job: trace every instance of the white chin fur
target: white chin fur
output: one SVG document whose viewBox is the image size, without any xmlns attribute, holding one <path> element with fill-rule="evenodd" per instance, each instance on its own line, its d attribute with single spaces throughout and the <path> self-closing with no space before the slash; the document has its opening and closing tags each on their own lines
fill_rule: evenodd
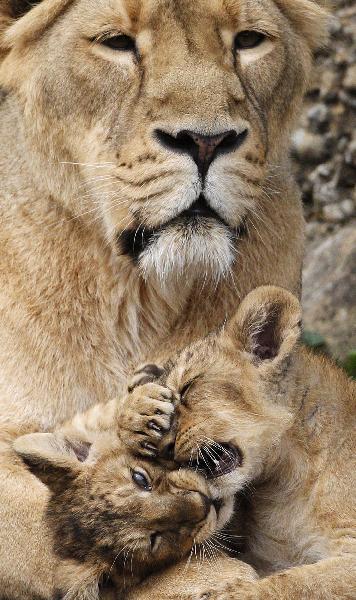
<svg viewBox="0 0 356 600">
<path fill-rule="evenodd" d="M 226 227 L 218 223 L 205 222 L 194 225 L 173 225 L 156 234 L 141 256 L 139 262 L 140 269 L 145 280 L 155 277 L 162 284 L 178 282 L 182 275 L 194 279 L 210 280 L 216 283 L 231 272 L 231 266 L 234 261 L 236 252 L 234 246 L 232 236 Z"/>
</svg>

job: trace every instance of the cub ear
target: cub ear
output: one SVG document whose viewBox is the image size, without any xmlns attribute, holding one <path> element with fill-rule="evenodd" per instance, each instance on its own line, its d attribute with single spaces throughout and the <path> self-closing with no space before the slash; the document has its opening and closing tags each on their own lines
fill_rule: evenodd
<svg viewBox="0 0 356 600">
<path fill-rule="evenodd" d="M 297 298 L 285 289 L 269 286 L 264 286 L 256 289 L 247 295 L 241 304 L 235 316 L 226 328 L 226 332 L 232 337 L 234 342 L 251 354 L 256 365 L 269 364 L 274 367 L 281 366 L 284 360 L 290 356 L 296 345 L 301 335 L 301 305 Z"/>
<path fill-rule="evenodd" d="M 69 439 L 59 434 L 51 433 L 36 433 L 22 436 L 15 441 L 13 447 L 16 453 L 20 456 L 31 472 L 45 484 L 49 487 L 52 493 L 57 493 L 66 488 L 75 477 L 81 473 L 83 469 L 83 465 L 89 454 L 90 444 L 84 441 Z"/>
</svg>

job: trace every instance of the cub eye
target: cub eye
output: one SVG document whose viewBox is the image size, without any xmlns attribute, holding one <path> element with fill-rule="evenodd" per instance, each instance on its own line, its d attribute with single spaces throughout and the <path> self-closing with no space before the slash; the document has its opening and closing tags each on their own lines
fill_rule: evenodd
<svg viewBox="0 0 356 600">
<path fill-rule="evenodd" d="M 123 35 L 118 35 L 106 38 L 101 41 L 103 45 L 117 51 L 123 51 L 127 52 L 136 50 L 136 45 L 134 40 L 130 37 L 122 34 Z"/>
<path fill-rule="evenodd" d="M 257 31 L 251 30 L 247 30 L 239 33 L 235 36 L 235 50 L 241 50 L 250 49 L 254 48 L 258 46 L 263 42 L 266 37 L 263 33 Z"/>
<path fill-rule="evenodd" d="M 152 487 L 150 482 L 145 474 L 140 471 L 134 470 L 132 472 L 132 479 L 135 484 L 140 488 L 146 491 L 151 491 Z"/>
<path fill-rule="evenodd" d="M 182 387 L 181 391 L 180 389 L 180 394 L 182 398 L 184 397 L 191 387 L 194 382 L 193 380 L 188 382 Z"/>
</svg>

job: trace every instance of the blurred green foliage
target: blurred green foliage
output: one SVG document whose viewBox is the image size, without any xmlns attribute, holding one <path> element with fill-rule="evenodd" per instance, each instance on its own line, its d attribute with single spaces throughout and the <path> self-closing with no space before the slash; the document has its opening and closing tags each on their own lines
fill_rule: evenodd
<svg viewBox="0 0 356 600">
<path fill-rule="evenodd" d="M 348 355 L 343 365 L 348 374 L 355 379 L 356 379 L 356 350 L 352 350 Z"/>
<path fill-rule="evenodd" d="M 308 330 L 303 332 L 302 341 L 305 345 L 314 350 L 325 354 L 330 356 L 330 352 L 328 350 L 327 342 L 323 336 L 317 332 Z M 356 379 L 356 350 L 351 350 L 344 361 L 336 361 L 341 367 L 345 369 L 349 376 Z"/>
<path fill-rule="evenodd" d="M 325 338 L 319 333 L 314 331 L 307 330 L 303 332 L 302 338 L 302 342 L 307 346 L 315 350 L 321 351 L 327 353 L 327 346 Z"/>
</svg>

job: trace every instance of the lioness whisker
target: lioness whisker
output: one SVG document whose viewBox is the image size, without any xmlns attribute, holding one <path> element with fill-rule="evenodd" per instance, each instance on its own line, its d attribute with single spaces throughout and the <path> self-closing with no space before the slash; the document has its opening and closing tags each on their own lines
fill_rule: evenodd
<svg viewBox="0 0 356 600">
<path fill-rule="evenodd" d="M 60 161 L 59 164 L 71 166 L 82 166 L 92 168 L 106 168 L 110 166 L 115 166 L 115 163 L 111 162 L 103 163 L 94 163 L 94 164 L 78 162 L 66 161 Z"/>
</svg>

